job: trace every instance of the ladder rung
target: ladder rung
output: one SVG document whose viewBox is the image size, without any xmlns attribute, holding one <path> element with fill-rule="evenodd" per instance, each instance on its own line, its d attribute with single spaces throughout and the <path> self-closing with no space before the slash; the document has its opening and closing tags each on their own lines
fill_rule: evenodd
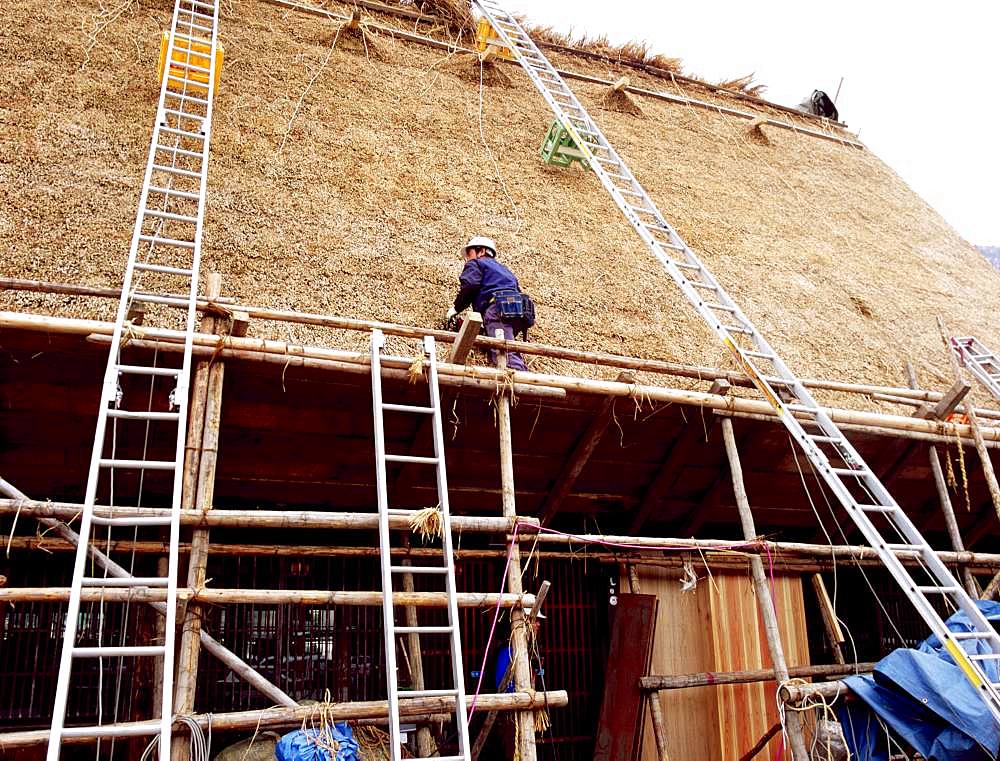
<svg viewBox="0 0 1000 761">
<path fill-rule="evenodd" d="M 189 305 L 189 300 L 185 298 L 177 296 L 162 296 L 146 293 L 135 293 L 132 297 L 133 301 L 142 303 L 159 304 L 164 304 L 181 307 L 185 307 Z"/>
<path fill-rule="evenodd" d="M 136 262 L 134 266 L 138 270 L 155 272 L 159 273 L 176 275 L 186 277 L 191 277 L 194 271 L 190 268 L 171 267 L 173 266 L 155 264 L 146 262 Z M 193 247 L 193 243 L 190 245 Z"/>
<path fill-rule="evenodd" d="M 214 30 L 212 27 L 208 27 L 181 19 L 178 19 L 177 26 L 183 25 L 189 28 L 205 32 L 212 34 Z"/>
<path fill-rule="evenodd" d="M 130 577 L 85 577 L 81 578 L 81 582 L 82 586 L 93 587 L 168 587 L 169 577 Z"/>
<path fill-rule="evenodd" d="M 74 647 L 72 651 L 73 656 L 82 658 L 136 656 L 156 656 L 163 655 L 165 651 L 164 645 L 157 646 L 111 646 L 89 647 Z"/>
<path fill-rule="evenodd" d="M 754 330 L 741 326 L 724 324 L 722 327 L 727 331 L 731 333 L 738 333 L 746 335 L 754 335 Z"/>
<path fill-rule="evenodd" d="M 807 437 L 815 441 L 834 444 L 837 443 L 841 443 L 845 441 L 843 437 L 813 434 L 807 434 Z"/>
<path fill-rule="evenodd" d="M 185 130 L 160 124 L 158 128 L 160 132 L 165 132 L 169 134 L 177 135 L 183 137 L 205 141 L 206 139 L 204 134 L 197 132 L 193 132 L 189 130 Z M 184 82 L 188 80 L 180 80 Z"/>
<path fill-rule="evenodd" d="M 956 593 L 960 587 L 954 586 L 918 586 L 917 589 L 924 594 L 938 594 L 947 595 Z"/>
<path fill-rule="evenodd" d="M 171 461 L 142 460 L 126 459 L 108 459 L 99 459 L 100 466 L 106 468 L 140 469 L 143 470 L 174 470 L 177 462 Z"/>
<path fill-rule="evenodd" d="M 198 0 L 181 0 L 181 3 L 184 4 L 200 7 L 213 11 L 215 10 L 214 4 L 207 3 L 201 2 Z M 187 8 L 182 8 L 180 12 L 187 12 Z"/>
<path fill-rule="evenodd" d="M 957 640 L 982 639 L 993 639 L 997 637 L 997 633 L 993 631 L 987 632 L 972 631 L 974 632 L 952 632 L 950 636 Z"/>
<path fill-rule="evenodd" d="M 796 385 L 798 379 L 792 380 L 777 376 L 762 375 L 761 378 L 769 384 L 773 386 L 777 386 L 790 387 Z"/>
<path fill-rule="evenodd" d="M 723 304 L 716 303 L 710 302 L 704 302 L 704 306 L 710 309 L 728 312 L 733 314 L 737 311 L 735 307 L 727 306 Z"/>
<path fill-rule="evenodd" d="M 393 572 L 400 573 L 433 574 L 446 574 L 449 568 L 442 566 L 415 566 L 395 565 L 390 567 Z"/>
<path fill-rule="evenodd" d="M 746 356 L 762 359 L 769 360 L 777 359 L 777 355 L 772 352 L 762 352 L 747 350 L 743 350 L 742 353 Z M 809 411 L 812 412 L 811 408 Z"/>
<path fill-rule="evenodd" d="M 117 371 L 124 374 L 137 375 L 170 376 L 176 377 L 182 373 L 182 369 L 176 368 L 149 367 L 134 365 L 116 365 Z"/>
<path fill-rule="evenodd" d="M 158 245 L 165 245 L 194 250 L 195 246 L 194 241 L 184 241 L 176 239 L 149 235 L 141 234 L 138 240 Z"/>
<path fill-rule="evenodd" d="M 199 218 L 186 215 L 177 214 L 172 212 L 163 211 L 146 208 L 144 208 L 142 212 L 144 216 L 150 216 L 173 221 L 196 224 Z"/>
<path fill-rule="evenodd" d="M 171 167 L 157 164 L 153 164 L 153 171 L 163 171 L 183 176 L 199 179 L 202 177 L 200 173 L 175 167 Z"/>
<path fill-rule="evenodd" d="M 977 661 L 1000 660 L 1000 653 L 989 653 L 985 654 L 976 654 L 968 655 L 968 658 L 973 661 Z"/>
<path fill-rule="evenodd" d="M 151 192 L 192 200 L 199 200 L 200 198 L 199 194 L 193 192 L 181 191 L 169 188 L 164 188 L 150 184 L 149 191 Z"/>
<path fill-rule="evenodd" d="M 397 626 L 394 630 L 396 634 L 407 634 L 411 633 L 422 634 L 447 634 L 453 632 L 453 627 L 449 626 Z"/>
<path fill-rule="evenodd" d="M 193 158 L 201 159 L 202 155 L 201 153 L 177 147 L 165 146 L 161 144 L 157 144 L 155 150 Z"/>
<path fill-rule="evenodd" d="M 179 32 L 174 32 L 174 38 L 181 38 L 193 43 L 207 46 L 211 46 L 211 40 L 189 35 Z M 208 100 L 200 99 L 203 103 L 207 104 Z M 207 31 L 211 31 L 210 27 Z M 185 21 L 180 23 L 186 23 Z"/>
<path fill-rule="evenodd" d="M 429 407 L 413 405 L 397 404 L 384 403 L 381 407 L 386 410 L 424 414 L 431 414 L 435 411 L 435 407 Z"/>
<path fill-rule="evenodd" d="M 856 507 L 865 512 L 878 512 L 887 513 L 896 511 L 900 508 L 890 505 L 864 504 L 857 504 Z"/>
<path fill-rule="evenodd" d="M 203 14 L 193 10 L 187 9 L 181 9 L 179 13 L 183 13 L 187 17 L 191 17 L 205 19 L 210 21 L 214 21 L 214 16 L 210 15 Z"/>
<path fill-rule="evenodd" d="M 202 114 L 193 114 L 181 110 L 163 107 L 162 113 L 173 115 L 181 119 L 185 119 L 202 123 L 205 121 L 206 116 Z"/>
<path fill-rule="evenodd" d="M 393 462 L 413 463 L 422 464 L 437 464 L 440 460 L 436 457 L 429 457 L 409 455 L 398 455 L 386 454 L 384 457 L 386 461 Z"/>
<path fill-rule="evenodd" d="M 115 409 L 107 409 L 107 416 L 111 418 L 122 419 L 174 421 L 179 419 L 179 412 L 138 411 Z"/>
<path fill-rule="evenodd" d="M 698 281 L 689 281 L 691 286 L 695 287 L 718 292 L 719 288 L 716 286 L 711 284 Z"/>
<path fill-rule="evenodd" d="M 94 515 L 92 521 L 94 525 L 113 527 L 133 527 L 156 526 L 166 526 L 171 524 L 171 516 L 140 516 L 111 518 L 102 516 Z"/>
<path fill-rule="evenodd" d="M 819 408 L 800 404 L 789 403 L 784 405 L 789 411 L 807 414 L 815 416 L 819 414 Z M 753 352 L 744 352 L 744 354 L 753 354 Z"/>
<path fill-rule="evenodd" d="M 920 545 L 901 543 L 888 543 L 884 545 L 886 549 L 894 552 L 907 551 L 919 552 L 923 550 L 925 546 Z"/>
<path fill-rule="evenodd" d="M 123 736 L 146 736 L 159 734 L 159 723 L 154 724 L 119 724 L 64 727 L 60 733 L 60 737 L 88 737 L 92 738 L 110 736 L 118 737 Z"/>
<path fill-rule="evenodd" d="M 844 476 L 865 477 L 871 474 L 871 471 L 867 468 L 843 468 L 831 467 L 830 472 L 839 475 Z"/>
</svg>

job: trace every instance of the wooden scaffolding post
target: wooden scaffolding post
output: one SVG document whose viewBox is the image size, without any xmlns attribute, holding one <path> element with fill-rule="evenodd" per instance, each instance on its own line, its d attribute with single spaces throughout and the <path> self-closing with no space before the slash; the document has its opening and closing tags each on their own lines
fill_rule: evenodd
<svg viewBox="0 0 1000 761">
<path fill-rule="evenodd" d="M 649 705 L 650 714 L 658 761 L 669 761 L 669 755 L 667 747 L 667 732 L 661 704 L 659 691 L 651 690 L 646 692 L 646 699 Z M 633 563 L 628 563 L 625 568 L 631 594 L 641 594 L 641 589 L 638 572 Z"/>
<path fill-rule="evenodd" d="M 221 410 L 221 399 L 225 365 L 219 360 L 199 361 L 194 375 L 182 497 L 182 505 L 204 513 L 211 508 L 213 495 Z M 175 716 L 194 714 L 201 640 L 202 604 L 189 603 L 184 613 L 180 645 L 177 656 L 177 675 L 175 687 L 173 712 Z M 192 533 L 187 586 L 193 589 L 200 589 L 205 586 L 209 541 L 209 528 L 195 528 Z M 172 741 L 172 759 L 187 761 L 190 751 L 188 738 L 178 733 Z M 211 273 L 207 280 L 207 296 L 214 299 L 220 295 L 222 278 L 218 273 Z M 222 332 L 222 320 L 207 316 L 202 321 L 202 330 L 211 333 Z"/>
<path fill-rule="evenodd" d="M 415 690 L 424 690 L 425 684 L 420 635 L 414 631 L 407 635 L 407 661 L 411 682 L 411 687 Z M 437 750 L 429 728 L 425 726 L 419 726 L 416 733 L 417 749 L 419 757 L 428 758 L 436 754 Z M 415 627 L 419 626 L 417 610 L 415 606 L 410 605 L 403 608 L 407 627 Z M 411 593 L 415 591 L 413 573 L 404 573 L 401 580 L 404 593 Z M 412 561 L 404 558 L 402 565 L 407 566 L 412 565 Z M 409 547 L 409 542 L 407 538 L 405 546 Z"/>
<path fill-rule="evenodd" d="M 509 393 L 501 393 L 497 399 L 499 433 L 502 500 L 503 515 L 507 518 L 516 518 L 516 507 L 513 466 L 512 433 Z M 528 639 L 526 634 L 523 610 L 515 605 L 510 612 L 514 668 L 515 690 L 522 692 L 534 692 L 534 685 L 529 660 Z M 536 761 L 536 752 L 533 710 L 526 710 L 516 714 L 518 751 L 519 761 Z M 523 594 L 520 545 L 515 536 L 511 541 L 510 558 L 507 583 L 511 594 Z M 498 353 L 498 367 L 503 374 L 507 371 L 506 353 L 502 351 Z M 502 329 L 494 333 L 499 340 L 504 337 Z"/>
<path fill-rule="evenodd" d="M 762 561 L 758 554 L 750 557 L 756 599 L 763 620 L 766 638 L 777 680 L 781 684 L 788 680 L 789 676 L 782 645 L 773 601 Z M 739 512 L 745 540 L 749 542 L 758 539 L 747 495 L 731 419 L 724 416 L 721 420 L 727 458 L 730 466 L 735 498 Z M 809 757 L 807 750 L 799 714 L 790 710 L 785 717 L 785 727 L 787 731 L 794 761 L 807 761 Z"/>
</svg>

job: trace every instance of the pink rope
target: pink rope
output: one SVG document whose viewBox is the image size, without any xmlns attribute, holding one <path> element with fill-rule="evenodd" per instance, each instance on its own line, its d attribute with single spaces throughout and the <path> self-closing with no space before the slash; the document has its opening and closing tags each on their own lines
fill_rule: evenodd
<svg viewBox="0 0 1000 761">
<path fill-rule="evenodd" d="M 469 709 L 468 717 L 470 721 L 475 710 L 486 670 L 486 663 L 499 619 L 503 594 L 505 589 L 514 548 L 520 526 L 517 522 L 515 522 L 502 579 L 500 590 L 488 639 L 483 655 L 479 676 L 472 702 Z"/>
</svg>

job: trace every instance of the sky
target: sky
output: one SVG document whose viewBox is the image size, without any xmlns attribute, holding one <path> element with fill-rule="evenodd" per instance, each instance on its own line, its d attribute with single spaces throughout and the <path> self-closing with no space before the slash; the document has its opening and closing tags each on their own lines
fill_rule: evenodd
<svg viewBox="0 0 1000 761">
<path fill-rule="evenodd" d="M 530 21 L 575 34 L 606 34 L 614 44 L 638 39 L 649 43 L 653 52 L 681 58 L 686 73 L 718 82 L 752 72 L 768 88 L 762 97 L 784 105 L 795 105 L 817 88 L 833 96 L 844 78 L 837 104 L 843 122 L 971 243 L 1000 246 L 1000 92 L 1000 4 L 994 0 L 953 0 L 949 3 L 889 0 L 844 0 L 828 3 L 788 0 L 664 2 L 633 0 L 502 0 L 505 10 L 526 15 Z"/>
</svg>

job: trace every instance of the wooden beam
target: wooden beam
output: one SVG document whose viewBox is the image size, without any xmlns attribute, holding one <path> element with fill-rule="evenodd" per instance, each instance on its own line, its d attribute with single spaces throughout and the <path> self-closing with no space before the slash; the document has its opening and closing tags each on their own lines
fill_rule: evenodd
<svg viewBox="0 0 1000 761">
<path fill-rule="evenodd" d="M 564 463 L 539 511 L 541 525 L 548 525 L 559 511 L 563 501 L 569 494 L 610 424 L 613 414 L 615 399 L 609 397 L 601 401 L 587 429 L 577 442 L 570 456 Z M 617 376 L 617 382 L 628 383 L 634 382 L 634 374 L 629 371 L 624 371 Z"/>
<path fill-rule="evenodd" d="M 768 730 L 764 734 L 751 749 L 741 756 L 740 761 L 750 761 L 762 752 L 773 737 L 783 728 L 779 721 Z"/>
<path fill-rule="evenodd" d="M 629 76 L 622 76 L 611 85 L 611 89 L 616 92 L 622 92 L 628 88 L 630 84 Z"/>
<path fill-rule="evenodd" d="M 299 706 L 214 714 L 198 714 L 191 717 L 205 730 L 221 732 L 290 727 L 299 727 L 306 721 L 317 721 L 319 717 L 318 705 Z M 531 692 L 465 696 L 467 708 L 475 699 L 477 707 L 489 710 L 516 710 L 530 712 L 537 708 L 558 708 L 568 705 L 567 691 Z M 337 703 L 326 707 L 323 719 L 330 722 L 384 718 L 388 716 L 388 701 Z M 404 692 L 399 701 L 400 717 L 415 718 L 448 713 L 454 714 L 455 698 L 451 696 L 439 697 L 407 698 Z M 48 743 L 49 730 L 0 733 L 0 752 Z M 160 728 L 159 720 L 123 722 L 112 725 L 122 730 L 121 736 L 156 735 Z M 63 738 L 63 744 L 87 744 L 95 742 L 95 738 L 74 737 Z"/>
<path fill-rule="evenodd" d="M 921 408 L 915 411 L 914 416 L 930 419 L 943 420 L 953 413 L 963 401 L 972 388 L 972 384 L 960 377 L 933 408 Z"/>
<path fill-rule="evenodd" d="M 810 578 L 817 600 L 823 621 L 825 632 L 835 660 L 838 664 L 844 664 L 845 662 L 841 647 L 845 640 L 836 612 L 826 589 L 822 576 L 818 573 L 813 573 Z"/>
<path fill-rule="evenodd" d="M 751 670 L 726 672 L 704 672 L 680 675 L 652 675 L 640 679 L 640 687 L 645 690 L 658 691 L 693 688 L 714 685 L 729 685 L 776 681 L 776 671 L 772 669 Z M 871 662 L 858 663 L 789 667 L 789 677 L 795 679 L 821 678 L 872 672 L 877 663 Z"/>
<path fill-rule="evenodd" d="M 450 350 L 447 361 L 454 364 L 466 364 L 468 356 L 474 344 L 482 329 L 483 322 L 482 317 L 478 312 L 470 312 L 463 320 L 457 336 Z"/>
</svg>

